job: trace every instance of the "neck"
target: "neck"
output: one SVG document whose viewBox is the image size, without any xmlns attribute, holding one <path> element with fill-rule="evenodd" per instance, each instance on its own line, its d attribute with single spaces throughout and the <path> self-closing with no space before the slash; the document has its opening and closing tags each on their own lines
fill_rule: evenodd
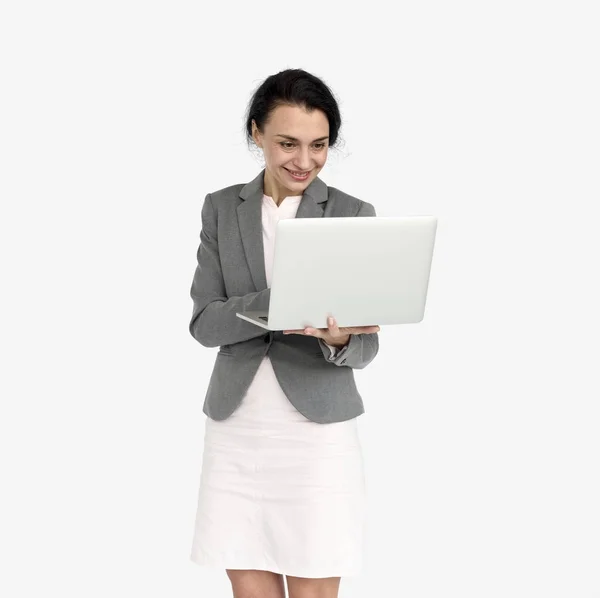
<svg viewBox="0 0 600 598">
<path fill-rule="evenodd" d="M 270 175 L 268 170 L 265 170 L 263 181 L 263 192 L 269 196 L 273 199 L 278 207 L 286 197 L 294 195 L 289 189 L 282 188 L 275 183 L 272 179 Z"/>
</svg>

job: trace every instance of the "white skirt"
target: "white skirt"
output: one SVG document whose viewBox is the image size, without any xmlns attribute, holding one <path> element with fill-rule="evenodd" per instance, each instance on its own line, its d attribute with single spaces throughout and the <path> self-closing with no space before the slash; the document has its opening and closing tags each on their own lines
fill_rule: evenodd
<svg viewBox="0 0 600 598">
<path fill-rule="evenodd" d="M 270 571 L 287 575 L 313 578 L 357 575 L 362 571 L 366 525 L 366 493 L 363 460 L 356 419 L 327 424 L 315 423 L 299 413 L 286 397 L 277 381 L 269 358 L 265 357 L 242 403 L 227 420 L 219 421 L 206 418 L 203 461 L 191 557 L 196 564 L 223 569 L 253 569 Z"/>
</svg>

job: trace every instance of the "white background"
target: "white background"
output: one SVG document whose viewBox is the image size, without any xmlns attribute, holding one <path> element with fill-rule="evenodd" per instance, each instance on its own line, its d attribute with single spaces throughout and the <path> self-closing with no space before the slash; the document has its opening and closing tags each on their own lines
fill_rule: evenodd
<svg viewBox="0 0 600 598">
<path fill-rule="evenodd" d="M 422 324 L 382 328 L 378 358 L 355 376 L 367 410 L 359 421 L 366 463 L 370 508 L 368 564 L 362 577 L 343 579 L 339 597 L 600 598 L 600 467 L 598 221 L 600 145 L 599 24 L 592 2 L 442 2 L 296 3 L 106 2 L 4 2 L 0 11 L 0 161 L 2 292 L 2 352 L 0 442 L 3 489 L 0 495 L 0 594 L 9 597 L 231 597 L 226 573 L 206 571 L 189 561 L 200 472 L 204 426 L 203 401 L 216 350 L 202 347 L 188 333 L 192 302 L 189 295 L 199 241 L 201 205 L 206 193 L 255 178 L 263 162 L 244 145 L 243 115 L 251 93 L 264 78 L 285 68 L 303 68 L 324 79 L 341 103 L 343 147 L 331 151 L 321 179 L 376 206 L 378 215 L 437 214 L 439 222 L 425 319 Z"/>
</svg>

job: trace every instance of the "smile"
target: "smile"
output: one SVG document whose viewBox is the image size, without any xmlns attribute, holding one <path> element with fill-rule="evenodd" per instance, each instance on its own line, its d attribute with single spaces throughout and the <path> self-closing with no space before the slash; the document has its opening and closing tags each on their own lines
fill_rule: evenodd
<svg viewBox="0 0 600 598">
<path fill-rule="evenodd" d="M 285 170 L 289 173 L 292 178 L 296 180 L 303 180 L 307 179 L 311 171 L 307 171 L 303 173 L 301 172 L 291 171 L 286 168 Z"/>
</svg>

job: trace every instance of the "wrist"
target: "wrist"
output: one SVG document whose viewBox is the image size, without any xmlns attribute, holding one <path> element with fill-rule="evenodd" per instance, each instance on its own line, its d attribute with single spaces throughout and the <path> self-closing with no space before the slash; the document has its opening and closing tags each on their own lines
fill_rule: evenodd
<svg viewBox="0 0 600 598">
<path fill-rule="evenodd" d="M 342 348 L 348 345 L 350 340 L 350 335 L 346 335 L 346 336 L 331 343 L 328 343 L 332 346 L 338 348 Z"/>
</svg>

